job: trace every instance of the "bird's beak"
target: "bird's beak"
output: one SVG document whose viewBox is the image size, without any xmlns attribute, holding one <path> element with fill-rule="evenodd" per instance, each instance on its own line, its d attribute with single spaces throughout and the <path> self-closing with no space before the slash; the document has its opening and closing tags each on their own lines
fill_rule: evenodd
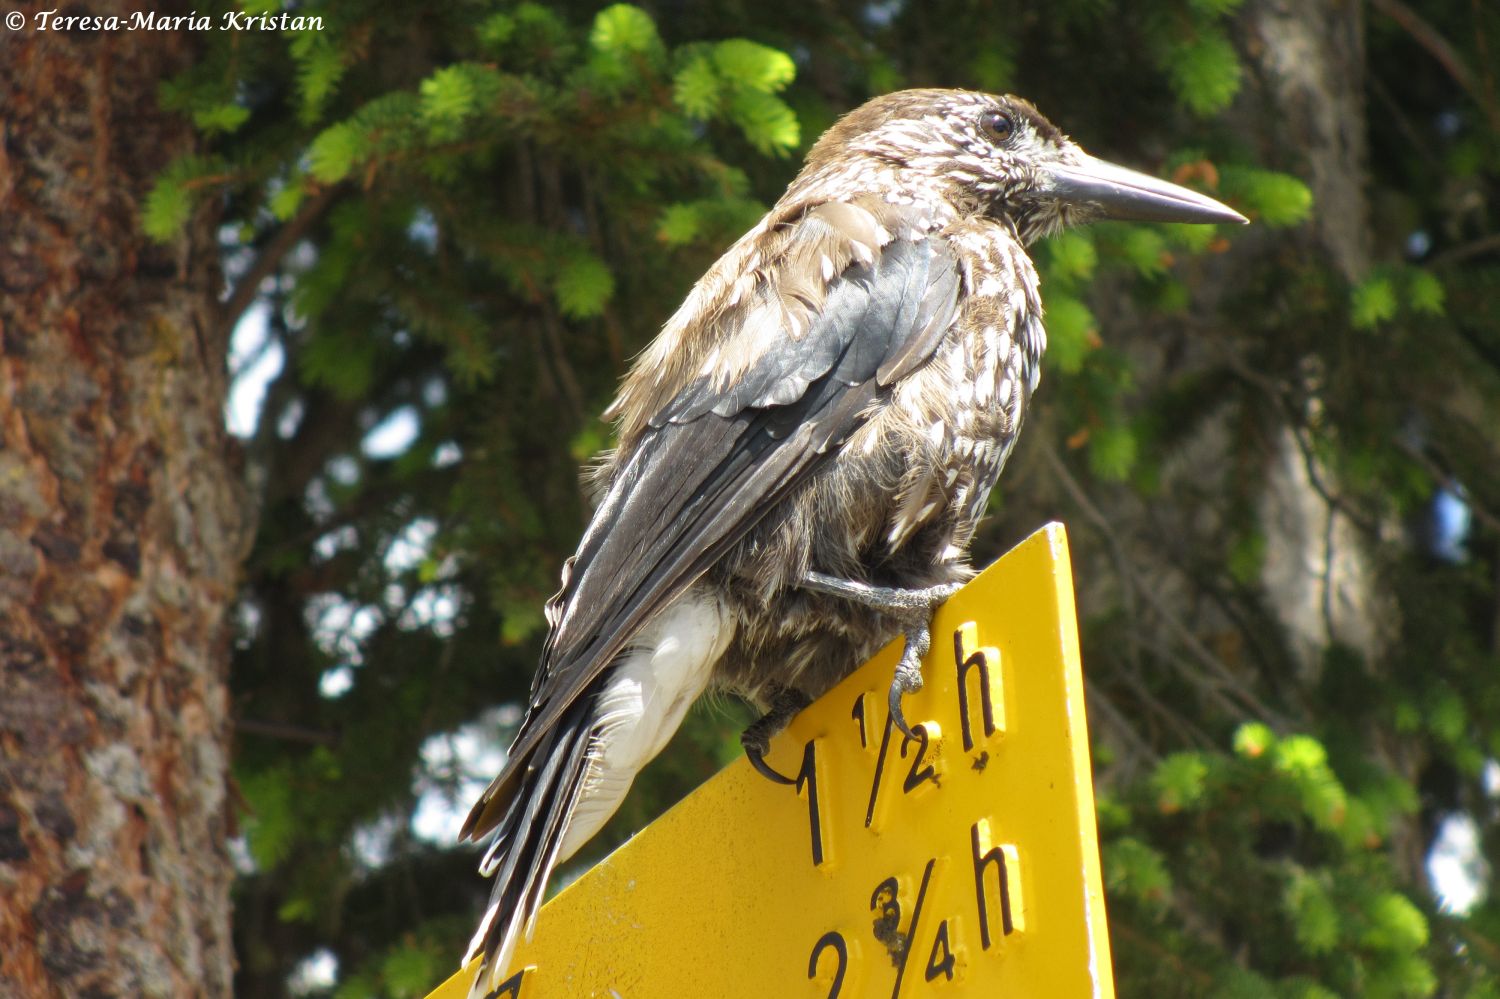
<svg viewBox="0 0 1500 999">
<path fill-rule="evenodd" d="M 1222 203 L 1184 187 L 1086 155 L 1080 164 L 1049 164 L 1045 169 L 1051 181 L 1050 195 L 1070 204 L 1096 207 L 1101 218 L 1121 220 L 1190 223 L 1248 222 L 1245 217 Z"/>
</svg>

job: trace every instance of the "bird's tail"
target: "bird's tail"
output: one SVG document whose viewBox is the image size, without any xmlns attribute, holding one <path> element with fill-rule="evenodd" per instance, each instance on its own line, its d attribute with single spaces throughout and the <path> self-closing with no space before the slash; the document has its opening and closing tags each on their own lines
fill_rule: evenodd
<svg viewBox="0 0 1500 999">
<path fill-rule="evenodd" d="M 481 863 L 480 873 L 495 880 L 490 903 L 471 944 L 466 961 L 482 955 L 481 966 L 470 991 L 470 999 L 480 999 L 496 990 L 503 981 L 523 932 L 529 940 L 550 874 L 556 863 L 586 773 L 591 719 L 586 698 L 579 701 L 523 760 L 513 760 L 471 811 L 459 839 L 480 840 L 493 829 L 494 838 Z"/>
</svg>

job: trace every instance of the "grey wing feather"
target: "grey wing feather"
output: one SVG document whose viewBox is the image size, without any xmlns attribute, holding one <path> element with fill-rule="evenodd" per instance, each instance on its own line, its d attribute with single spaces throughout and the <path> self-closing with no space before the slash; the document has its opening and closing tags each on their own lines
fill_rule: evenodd
<svg viewBox="0 0 1500 999">
<path fill-rule="evenodd" d="M 915 243 L 900 241 L 888 245 L 872 265 L 856 265 L 829 286 L 822 311 L 810 332 L 798 338 L 780 337 L 731 385 L 723 386 L 713 375 L 700 375 L 651 422 L 654 427 L 666 422 L 687 423 L 708 412 L 727 417 L 748 409 L 789 405 L 802 397 L 811 383 L 829 374 L 851 388 L 874 374 L 882 386 L 891 384 L 931 355 L 951 321 L 960 286 L 957 262 L 940 242 L 925 240 Z"/>
</svg>

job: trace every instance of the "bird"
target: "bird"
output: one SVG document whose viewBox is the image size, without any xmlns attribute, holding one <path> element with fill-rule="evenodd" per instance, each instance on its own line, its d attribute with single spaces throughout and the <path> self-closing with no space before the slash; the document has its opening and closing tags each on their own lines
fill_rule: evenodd
<svg viewBox="0 0 1500 999">
<path fill-rule="evenodd" d="M 480 997 L 503 982 L 519 940 L 530 936 L 550 872 L 591 838 L 619 806 L 639 770 L 665 747 L 690 705 L 708 688 L 737 694 L 766 712 L 741 737 L 751 764 L 772 779 L 786 780 L 763 760 L 769 739 L 800 710 L 900 633 L 906 641 L 888 693 L 892 719 L 907 733 L 900 699 L 919 687 L 932 610 L 972 576 L 967 548 L 1037 388 L 1046 341 L 1038 273 L 1027 251 L 1038 239 L 1095 219 L 1243 224 L 1244 216 L 1211 197 L 1089 155 L 1023 98 L 961 90 L 915 88 L 878 97 L 840 117 L 809 150 L 804 166 L 769 212 L 712 265 L 634 364 L 605 416 L 616 424 L 617 443 L 585 477 L 595 511 L 546 611 L 548 631 L 528 705 L 502 772 L 472 807 L 459 838 L 478 842 L 493 837 L 479 870 L 494 880 L 491 900 L 468 954 L 483 959 L 471 993 Z"/>
</svg>

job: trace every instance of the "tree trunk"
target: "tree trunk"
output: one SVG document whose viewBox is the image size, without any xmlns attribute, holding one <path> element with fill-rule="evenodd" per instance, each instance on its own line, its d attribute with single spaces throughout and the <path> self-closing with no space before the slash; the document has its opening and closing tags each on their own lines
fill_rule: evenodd
<svg viewBox="0 0 1500 999">
<path fill-rule="evenodd" d="M 192 40 L 180 33 L 36 30 L 33 8 L 23 8 L 28 26 L 0 34 L 0 443 L 0 993 L 7 997 L 228 995 L 233 962 L 229 929 L 231 867 L 226 856 L 228 736 L 226 620 L 247 535 L 223 423 L 225 343 L 214 317 L 218 276 L 211 220 L 199 217 L 172 247 L 153 246 L 139 231 L 137 207 L 155 175 L 193 142 L 188 123 L 157 108 L 158 84 L 192 58 Z M 99 3 L 88 14 L 112 13 Z"/>
<path fill-rule="evenodd" d="M 1265 131 L 1260 138 L 1266 161 L 1301 175 L 1312 191 L 1316 209 L 1307 237 L 1312 255 L 1324 257 L 1347 282 L 1357 283 L 1369 272 L 1372 241 L 1367 200 L 1367 143 L 1363 128 L 1365 79 L 1363 5 L 1337 0 L 1307 3 L 1284 0 L 1257 0 L 1245 9 L 1243 41 L 1260 86 Z M 1397 610 L 1381 591 L 1359 530 L 1331 504 L 1325 491 L 1336 476 L 1299 443 L 1295 429 L 1287 426 L 1276 443 L 1277 453 L 1268 465 L 1260 511 L 1268 540 L 1263 583 L 1306 677 L 1316 676 L 1323 648 L 1338 641 L 1358 651 L 1367 661 L 1376 659 L 1393 635 Z M 1309 394 L 1316 398 L 1315 376 Z"/>
</svg>

